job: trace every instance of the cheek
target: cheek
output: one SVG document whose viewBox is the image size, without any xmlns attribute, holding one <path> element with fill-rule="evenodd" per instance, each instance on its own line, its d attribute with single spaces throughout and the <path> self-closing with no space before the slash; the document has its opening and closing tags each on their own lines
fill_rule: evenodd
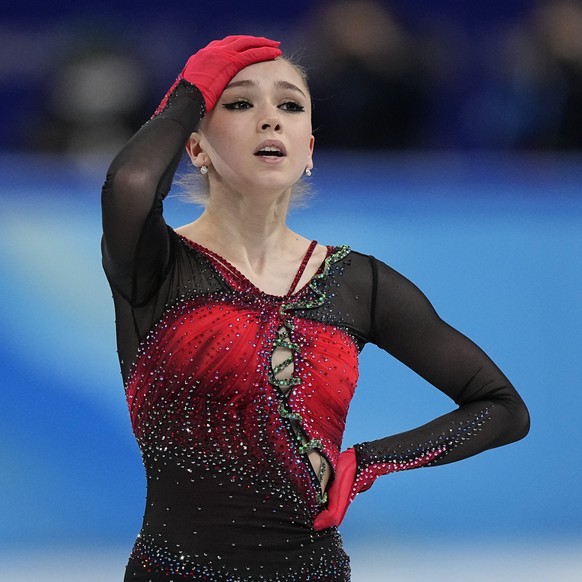
<svg viewBox="0 0 582 582">
<path fill-rule="evenodd" d="M 237 145 L 237 138 L 232 128 L 225 129 L 223 131 L 220 129 L 213 131 L 211 135 L 208 135 L 207 144 L 209 154 L 213 160 L 214 163 L 219 163 L 219 160 L 224 160 L 231 164 L 236 163 L 235 156 L 240 149 Z"/>
<path fill-rule="evenodd" d="M 236 141 L 236 125 L 231 122 L 229 123 L 223 118 L 222 111 L 213 110 L 208 117 L 203 118 L 200 128 L 200 132 L 204 138 L 204 144 L 208 153 L 213 157 L 225 157 L 233 146 L 233 142 Z"/>
</svg>

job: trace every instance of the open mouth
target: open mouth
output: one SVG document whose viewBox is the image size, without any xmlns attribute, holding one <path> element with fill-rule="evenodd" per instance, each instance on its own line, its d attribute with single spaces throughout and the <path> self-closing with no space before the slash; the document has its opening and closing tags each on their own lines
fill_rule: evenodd
<svg viewBox="0 0 582 582">
<path fill-rule="evenodd" d="M 254 155 L 264 157 L 285 157 L 287 154 L 284 144 L 278 141 L 274 140 L 266 141 L 259 145 Z"/>
<path fill-rule="evenodd" d="M 266 156 L 283 157 L 285 154 L 279 149 L 273 146 L 270 146 L 262 148 L 255 153 L 255 155 L 260 156 Z"/>
</svg>

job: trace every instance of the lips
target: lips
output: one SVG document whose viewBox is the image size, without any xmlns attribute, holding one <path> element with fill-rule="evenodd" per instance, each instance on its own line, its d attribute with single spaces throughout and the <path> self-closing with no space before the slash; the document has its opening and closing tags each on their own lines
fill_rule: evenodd
<svg viewBox="0 0 582 582">
<path fill-rule="evenodd" d="M 254 153 L 255 156 L 268 157 L 283 157 L 287 155 L 286 149 L 284 145 L 280 142 L 275 140 L 270 140 L 260 144 Z"/>
</svg>

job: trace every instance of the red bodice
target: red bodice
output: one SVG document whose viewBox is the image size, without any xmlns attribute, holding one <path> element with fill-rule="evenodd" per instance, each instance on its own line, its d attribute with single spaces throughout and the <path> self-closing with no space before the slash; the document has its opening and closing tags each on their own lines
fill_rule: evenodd
<svg viewBox="0 0 582 582">
<path fill-rule="evenodd" d="M 239 465 L 242 459 L 251 470 L 266 474 L 275 466 L 289 479 L 301 496 L 309 500 L 312 516 L 320 509 L 320 487 L 306 453 L 307 449 L 317 449 L 334 467 L 339 453 L 348 409 L 358 378 L 358 349 L 352 337 L 345 331 L 298 315 L 296 311 L 305 309 L 321 300 L 311 284 L 296 293 L 281 297 L 263 294 L 224 260 L 208 255 L 214 267 L 227 280 L 232 292 L 183 299 L 167 310 L 141 347 L 127 385 L 127 395 L 133 429 L 142 449 L 162 446 L 172 449 L 179 464 L 187 466 L 191 457 L 225 467 Z M 289 390 L 282 390 L 274 378 L 272 360 L 282 326 L 288 331 L 287 345 L 292 345 L 292 378 Z M 334 254 L 330 248 L 326 261 L 312 281 L 324 277 Z"/>
</svg>

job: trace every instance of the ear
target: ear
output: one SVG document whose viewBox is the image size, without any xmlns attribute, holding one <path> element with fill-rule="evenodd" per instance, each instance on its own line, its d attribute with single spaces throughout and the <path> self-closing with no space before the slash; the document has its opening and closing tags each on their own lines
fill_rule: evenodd
<svg viewBox="0 0 582 582">
<path fill-rule="evenodd" d="M 199 167 L 203 165 L 209 166 L 210 162 L 209 158 L 201 144 L 202 135 L 197 132 L 193 132 L 190 136 L 186 144 L 185 148 L 194 166 Z"/>
<path fill-rule="evenodd" d="M 313 155 L 315 140 L 315 136 L 311 135 L 309 143 L 309 149 L 308 162 L 306 167 L 310 169 L 313 169 Z"/>
</svg>

